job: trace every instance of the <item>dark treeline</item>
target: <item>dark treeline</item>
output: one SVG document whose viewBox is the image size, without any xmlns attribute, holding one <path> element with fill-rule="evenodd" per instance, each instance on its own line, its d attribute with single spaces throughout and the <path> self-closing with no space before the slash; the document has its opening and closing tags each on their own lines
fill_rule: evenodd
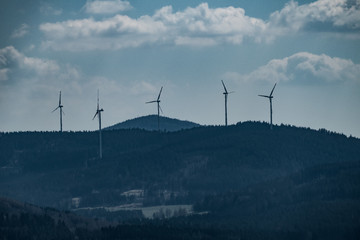
<svg viewBox="0 0 360 240">
<path fill-rule="evenodd" d="M 284 240 L 291 239 L 295 240 L 312 239 L 328 239 L 326 240 L 338 239 L 357 240 L 360 232 L 359 229 L 353 229 L 346 231 L 328 228 L 313 232 L 309 231 L 303 231 L 299 229 L 287 230 L 265 230 L 250 228 L 243 229 L 224 227 L 213 224 L 205 224 L 207 219 L 202 219 L 201 224 L 197 223 L 193 223 L 191 217 L 183 218 L 177 218 L 169 220 L 148 220 L 140 222 L 136 221 L 120 224 L 116 226 L 110 226 L 93 229 L 85 227 L 79 227 L 71 228 L 62 220 L 55 220 L 47 214 L 21 213 L 17 215 L 10 215 L 0 211 L 0 239 L 55 239 L 53 240 L 65 239 L 69 240 L 74 239 L 84 240 L 143 239 L 187 239 L 191 240 L 208 239 L 235 239 L 256 240 L 269 239 Z"/>
</svg>

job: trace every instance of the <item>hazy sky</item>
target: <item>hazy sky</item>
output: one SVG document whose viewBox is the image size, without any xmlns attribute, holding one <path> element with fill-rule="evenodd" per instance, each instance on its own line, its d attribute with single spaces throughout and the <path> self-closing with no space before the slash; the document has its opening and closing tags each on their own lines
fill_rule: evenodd
<svg viewBox="0 0 360 240">
<path fill-rule="evenodd" d="M 193 121 L 202 124 L 224 124 L 224 99 L 221 79 L 225 82 L 229 91 L 236 91 L 229 95 L 228 110 L 228 120 L 230 124 L 248 120 L 269 121 L 269 102 L 257 94 L 269 94 L 274 83 L 278 83 L 274 92 L 273 109 L 273 120 L 275 124 L 289 124 L 317 129 L 321 128 L 360 137 L 360 0 L 277 1 L 259 0 L 248 1 L 244 0 L 201 1 L 193 0 L 110 0 L 106 1 L 20 0 L 2 0 L 0 10 L 0 131 L 49 130 L 59 130 L 59 112 L 50 113 L 58 105 L 58 93 L 62 90 L 65 115 L 63 121 L 64 130 L 93 130 L 97 128 L 97 120 L 91 121 L 96 109 L 96 93 L 100 89 L 100 103 L 104 111 L 102 115 L 103 125 L 107 126 L 136 117 L 156 113 L 156 105 L 144 103 L 156 99 L 160 88 L 164 86 L 161 105 L 165 116 Z"/>
</svg>

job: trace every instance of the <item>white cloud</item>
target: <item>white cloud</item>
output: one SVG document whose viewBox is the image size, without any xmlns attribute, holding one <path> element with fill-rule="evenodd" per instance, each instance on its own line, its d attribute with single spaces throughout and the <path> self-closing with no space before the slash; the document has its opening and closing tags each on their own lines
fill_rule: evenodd
<svg viewBox="0 0 360 240">
<path fill-rule="evenodd" d="M 3 92 L 10 88 L 14 90 L 17 89 L 36 95 L 46 95 L 50 92 L 55 92 L 61 89 L 74 96 L 81 95 L 86 95 L 86 92 L 96 91 L 96 89 L 100 89 L 106 94 L 143 95 L 157 91 L 153 84 L 145 81 L 135 82 L 128 84 L 121 84 L 121 81 L 116 81 L 103 76 L 86 76 L 76 67 L 66 64 L 60 64 L 53 60 L 39 58 L 29 57 L 20 52 L 12 46 L 9 46 L 4 48 L 0 49 L 0 91 Z"/>
<path fill-rule="evenodd" d="M 129 47 L 137 47 L 146 44 L 167 44 L 184 45 L 207 46 L 226 42 L 238 44 L 246 37 L 262 40 L 266 36 L 261 33 L 266 27 L 264 21 L 246 16 L 244 9 L 231 7 L 225 8 L 210 9 L 205 2 L 194 8 L 188 8 L 183 11 L 174 13 L 171 6 L 164 7 L 159 10 L 152 16 L 145 15 L 135 19 L 122 15 L 117 15 L 111 18 L 97 21 L 92 18 L 77 20 L 73 20 L 55 23 L 47 23 L 40 25 L 40 30 L 44 32 L 47 40 L 43 42 L 42 46 L 46 48 L 51 48 L 56 50 L 65 49 L 71 51 L 102 49 L 119 49 Z"/>
<path fill-rule="evenodd" d="M 352 31 L 360 29 L 360 2 L 358 1 L 350 3 L 350 1 L 344 0 L 319 0 L 309 4 L 300 5 L 292 0 L 286 4 L 284 8 L 271 14 L 269 21 L 270 26 L 276 28 L 280 28 L 283 30 L 294 31 L 296 32 L 302 30 L 325 31 L 338 31 L 343 30 Z"/>
<path fill-rule="evenodd" d="M 60 8 L 55 8 L 49 4 L 47 3 L 42 3 L 39 9 L 40 12 L 45 15 L 53 15 L 58 16 L 62 14 L 63 10 Z"/>
<path fill-rule="evenodd" d="M 174 12 L 170 5 L 157 10 L 153 16 L 144 15 L 136 19 L 123 15 L 117 15 L 113 17 L 101 20 L 95 20 L 91 18 L 41 24 L 39 29 L 45 34 L 46 40 L 42 42 L 42 47 L 57 50 L 80 51 L 102 49 L 119 49 L 152 44 L 158 45 L 165 44 L 199 46 L 211 46 L 221 44 L 240 44 L 245 40 L 259 42 L 270 42 L 280 36 L 297 33 L 302 31 L 329 32 L 341 33 L 342 36 L 359 36 L 360 22 L 360 4 L 358 0 L 351 4 L 343 0 L 319 0 L 313 3 L 300 5 L 292 0 L 280 10 L 272 13 L 268 21 L 247 16 L 244 9 L 232 7 L 210 9 L 207 3 L 203 3 L 194 8 L 189 7 L 182 11 Z M 115 2 L 101 1 L 87 2 L 88 6 L 107 6 Z M 106 8 L 98 7 L 99 12 L 104 12 Z"/>
<path fill-rule="evenodd" d="M 55 61 L 51 60 L 36 58 L 28 57 L 24 55 L 17 50 L 12 46 L 8 46 L 0 50 L 0 69 L 4 73 L 9 73 L 12 69 L 17 68 L 24 70 L 29 70 L 34 72 L 38 75 L 44 76 L 46 75 L 57 74 L 59 71 L 59 65 Z"/>
<path fill-rule="evenodd" d="M 116 0 L 112 0 L 102 1 L 96 0 L 94 1 L 88 1 L 85 5 L 84 7 L 87 13 L 94 14 L 113 14 L 119 12 L 128 10 L 132 8 L 130 3 L 128 1 Z"/>
<path fill-rule="evenodd" d="M 18 29 L 14 30 L 12 34 L 11 35 L 12 38 L 20 38 L 24 36 L 28 33 L 29 27 L 27 24 L 22 24 Z"/>
<path fill-rule="evenodd" d="M 148 43 L 159 41 L 162 35 L 165 31 L 163 24 L 152 20 L 149 16 L 144 16 L 136 20 L 127 16 L 117 15 L 117 16 L 101 21 L 96 21 L 92 18 L 80 20 L 74 20 L 58 23 L 48 23 L 40 25 L 40 29 L 46 34 L 48 41 L 43 42 L 42 46 L 46 48 L 49 47 L 56 50 L 64 49 L 72 51 L 76 51 L 98 49 L 117 49 L 129 47 L 136 47 Z"/>
<path fill-rule="evenodd" d="M 68 79 L 75 80 L 79 79 L 80 74 L 78 70 L 74 67 L 67 65 L 59 65 L 56 61 L 47 59 L 37 58 L 25 56 L 25 55 L 12 46 L 10 46 L 0 49 L 0 79 L 3 85 L 13 84 L 16 80 L 16 82 L 26 81 L 35 83 L 47 84 L 51 85 L 57 82 L 59 83 Z"/>
<path fill-rule="evenodd" d="M 306 52 L 300 52 L 288 57 L 281 59 L 274 59 L 270 61 L 265 65 L 248 74 L 244 75 L 238 74 L 240 73 L 229 72 L 224 75 L 224 78 L 237 81 L 268 81 L 272 82 L 291 81 L 300 81 L 310 83 L 321 81 L 332 82 L 359 81 L 358 76 L 360 76 L 360 64 L 354 64 L 351 60 L 328 56 L 324 54 L 318 55 Z"/>
</svg>

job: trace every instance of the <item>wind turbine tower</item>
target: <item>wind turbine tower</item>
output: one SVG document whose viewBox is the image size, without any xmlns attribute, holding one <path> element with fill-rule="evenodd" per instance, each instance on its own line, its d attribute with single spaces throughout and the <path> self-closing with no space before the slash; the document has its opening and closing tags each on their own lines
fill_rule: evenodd
<svg viewBox="0 0 360 240">
<path fill-rule="evenodd" d="M 51 112 L 57 111 L 55 110 L 60 109 L 60 132 L 62 132 L 62 117 L 64 113 L 62 109 L 63 107 L 63 105 L 61 103 L 61 92 L 60 90 L 59 97 L 59 102 L 58 106 Z"/>
<path fill-rule="evenodd" d="M 276 82 L 269 96 L 265 95 L 257 95 L 263 97 L 264 97 L 269 99 L 270 103 L 270 129 L 272 129 L 272 124 L 273 126 L 272 121 L 272 103 L 273 93 L 277 83 Z"/>
<path fill-rule="evenodd" d="M 101 119 L 101 112 L 105 111 L 101 108 L 100 110 L 99 103 L 99 91 L 98 89 L 97 96 L 97 109 L 95 115 L 94 114 L 93 121 L 97 115 L 98 116 L 99 124 L 99 158 L 102 159 L 102 136 Z"/>
<path fill-rule="evenodd" d="M 163 87 L 161 87 L 161 89 L 157 98 L 157 99 L 152 101 L 146 102 L 146 104 L 151 103 L 155 103 L 155 102 L 157 103 L 157 107 L 158 121 L 158 129 L 160 132 L 160 127 L 159 123 L 160 119 L 160 110 L 162 113 L 162 110 L 160 106 L 160 98 L 162 91 Z"/>
<path fill-rule="evenodd" d="M 229 125 L 228 124 L 227 117 L 227 104 L 228 94 L 233 93 L 233 90 L 232 92 L 228 92 L 224 83 L 222 79 L 221 81 L 224 89 L 223 95 L 224 93 L 225 99 L 225 126 Z"/>
</svg>

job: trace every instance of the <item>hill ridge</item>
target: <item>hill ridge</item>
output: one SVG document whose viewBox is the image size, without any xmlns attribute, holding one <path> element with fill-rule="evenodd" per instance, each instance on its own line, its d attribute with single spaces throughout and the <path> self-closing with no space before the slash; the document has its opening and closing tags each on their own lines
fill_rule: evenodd
<svg viewBox="0 0 360 240">
<path fill-rule="evenodd" d="M 156 115 L 145 115 L 147 116 L 142 116 L 131 119 L 126 120 L 122 122 L 112 125 L 108 127 L 104 128 L 104 130 L 127 129 L 143 129 L 151 131 L 158 130 L 158 116 Z M 187 129 L 197 127 L 202 125 L 186 120 L 179 120 L 179 119 L 162 116 L 159 117 L 160 122 L 160 131 L 178 131 L 183 129 Z"/>
</svg>

